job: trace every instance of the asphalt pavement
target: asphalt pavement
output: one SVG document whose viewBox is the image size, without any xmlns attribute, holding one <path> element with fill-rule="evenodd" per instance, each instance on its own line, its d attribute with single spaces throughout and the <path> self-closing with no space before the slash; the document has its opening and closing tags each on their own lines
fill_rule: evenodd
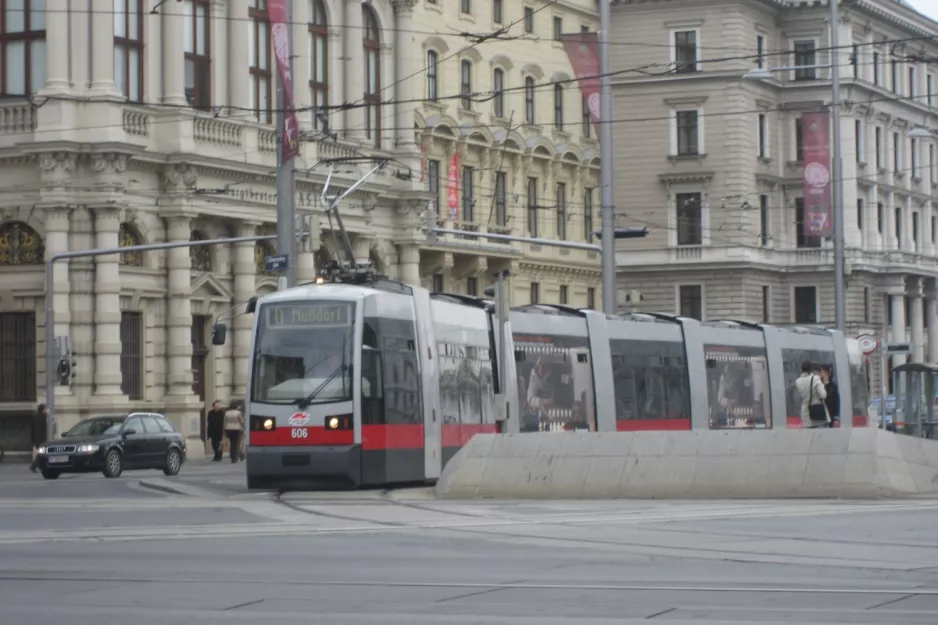
<svg viewBox="0 0 938 625">
<path fill-rule="evenodd" d="M 46 481 L 21 466 L 0 464 L 0 625 L 80 625 L 263 622 L 267 625 L 302 623 L 418 625 L 627 624 L 650 620 L 670 625 L 752 623 L 935 625 L 938 620 L 938 499 L 854 502 L 840 501 L 435 501 L 429 488 L 339 493 L 249 493 L 244 489 L 243 464 L 189 462 L 177 479 L 154 472 L 127 472 L 116 481 L 93 475 Z"/>
</svg>

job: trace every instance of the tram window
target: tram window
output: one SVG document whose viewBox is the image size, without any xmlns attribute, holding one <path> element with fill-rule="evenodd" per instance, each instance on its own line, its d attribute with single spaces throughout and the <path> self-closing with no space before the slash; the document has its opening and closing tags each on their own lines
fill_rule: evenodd
<svg viewBox="0 0 938 625">
<path fill-rule="evenodd" d="M 715 429 L 738 428 L 771 427 L 771 408 L 768 364 L 764 347 L 721 345 L 705 345 L 706 371 L 710 427 Z"/>
<path fill-rule="evenodd" d="M 868 416 L 869 396 L 868 368 L 863 363 L 850 363 L 851 381 L 851 391 L 854 414 L 849 416 L 857 415 Z M 841 419 L 847 418 L 848 415 L 843 415 L 843 409 L 841 409 Z"/>
<path fill-rule="evenodd" d="M 795 384 L 796 380 L 801 374 L 802 362 L 810 362 L 816 366 L 825 365 L 832 366 L 833 371 L 834 355 L 832 351 L 828 351 L 793 349 L 782 349 L 782 353 L 786 401 L 786 415 L 791 418 L 801 418 L 802 398 Z M 835 378 L 834 382 L 839 383 Z"/>
<path fill-rule="evenodd" d="M 516 372 L 521 413 L 521 431 L 596 430 L 595 403 L 592 369 L 587 359 L 578 358 L 589 350 L 586 340 L 579 337 L 555 336 L 546 341 L 540 336 L 536 342 L 524 343 L 516 352 Z"/>
<path fill-rule="evenodd" d="M 611 344 L 615 399 L 617 420 L 649 420 L 683 418 L 690 418 L 689 399 L 689 389 L 683 343 L 673 342 L 611 340 Z"/>
<path fill-rule="evenodd" d="M 414 325 L 412 321 L 381 318 L 366 318 L 363 330 L 362 371 L 362 420 L 364 424 L 422 424 L 422 413 L 420 409 L 420 385 L 415 347 Z"/>
</svg>

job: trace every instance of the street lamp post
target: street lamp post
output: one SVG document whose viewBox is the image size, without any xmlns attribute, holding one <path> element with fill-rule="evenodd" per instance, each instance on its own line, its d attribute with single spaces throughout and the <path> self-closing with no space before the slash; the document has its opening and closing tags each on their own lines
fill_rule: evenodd
<svg viewBox="0 0 938 625">
<path fill-rule="evenodd" d="M 830 69 L 832 88 L 831 98 L 832 132 L 831 176 L 833 213 L 832 217 L 834 258 L 834 284 L 835 326 L 838 331 L 845 332 L 846 320 L 846 286 L 844 273 L 845 267 L 844 212 L 840 112 L 840 90 L 838 21 L 838 0 L 830 0 L 830 26 L 831 30 L 830 43 L 831 63 L 824 65 L 777 67 L 772 69 L 758 68 L 750 70 L 743 75 L 744 80 L 762 80 L 771 79 L 773 72 L 788 71 L 799 69 Z"/>
</svg>

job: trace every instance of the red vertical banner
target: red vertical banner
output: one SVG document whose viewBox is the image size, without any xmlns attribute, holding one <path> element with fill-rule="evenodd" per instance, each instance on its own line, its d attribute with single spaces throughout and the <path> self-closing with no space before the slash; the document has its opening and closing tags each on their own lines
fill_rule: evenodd
<svg viewBox="0 0 938 625">
<path fill-rule="evenodd" d="M 454 153 L 450 165 L 448 179 L 448 197 L 449 219 L 458 220 L 459 194 L 459 158 L 458 153 Z"/>
<path fill-rule="evenodd" d="M 830 119 L 828 112 L 802 113 L 804 176 L 803 201 L 804 208 L 803 217 L 803 227 L 805 234 L 812 236 L 827 237 L 833 236 L 832 220 L 833 214 L 831 191 Z"/>
<path fill-rule="evenodd" d="M 575 33 L 561 35 L 565 49 L 579 84 L 583 96 L 586 100 L 591 119 L 595 125 L 600 121 L 600 66 L 597 33 Z"/>
<path fill-rule="evenodd" d="M 283 118 L 284 122 L 282 156 L 283 161 L 288 161 L 299 154 L 299 130 L 295 106 L 290 59 L 288 32 L 290 25 L 287 18 L 287 0 L 268 0 L 268 7 L 270 22 L 270 31 L 278 69 L 283 87 Z"/>
</svg>

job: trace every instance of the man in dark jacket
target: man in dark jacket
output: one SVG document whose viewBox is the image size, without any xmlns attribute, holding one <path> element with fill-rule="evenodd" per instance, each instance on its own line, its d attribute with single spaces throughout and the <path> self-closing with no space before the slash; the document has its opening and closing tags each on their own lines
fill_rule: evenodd
<svg viewBox="0 0 938 625">
<path fill-rule="evenodd" d="M 206 433 L 211 442 L 214 454 L 213 461 L 217 462 L 221 461 L 223 448 L 222 443 L 224 432 L 224 412 L 221 408 L 220 402 L 214 401 L 211 411 L 207 414 Z"/>
<path fill-rule="evenodd" d="M 38 465 L 38 449 L 47 438 L 47 412 L 45 404 L 40 404 L 33 416 L 31 424 L 31 439 L 33 456 L 30 468 L 31 472 L 36 472 Z"/>
<path fill-rule="evenodd" d="M 840 416 L 840 401 L 839 390 L 837 384 L 833 382 L 832 369 L 831 365 L 822 365 L 820 369 L 820 376 L 825 386 L 826 393 L 825 404 L 831 419 L 829 427 L 833 428 L 839 426 Z"/>
</svg>

